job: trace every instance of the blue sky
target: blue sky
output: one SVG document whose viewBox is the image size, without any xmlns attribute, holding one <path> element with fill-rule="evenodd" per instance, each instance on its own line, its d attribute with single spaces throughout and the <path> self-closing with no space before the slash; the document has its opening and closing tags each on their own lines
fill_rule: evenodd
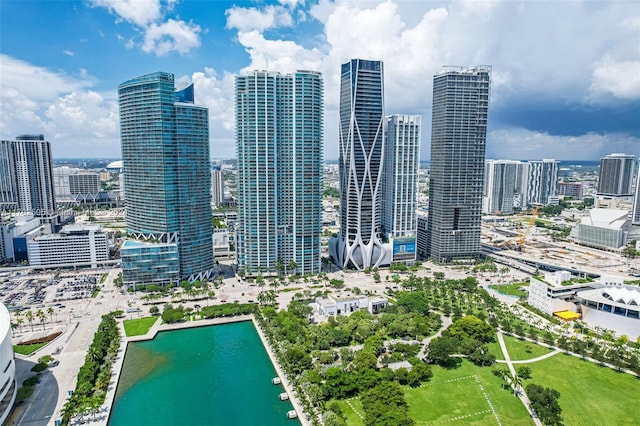
<svg viewBox="0 0 640 426">
<path fill-rule="evenodd" d="M 640 156 L 640 1 L 409 1 L 285 0 L 257 1 L 153 0 L 103 0 L 65 1 L 1 0 L 0 7 L 0 138 L 7 139 L 22 133 L 43 133 L 51 143 L 54 157 L 120 157 L 116 85 L 132 77 L 157 70 L 175 73 L 179 86 L 194 81 L 197 102 L 210 108 L 211 157 L 226 158 L 235 156 L 233 109 L 233 75 L 257 69 L 290 72 L 298 68 L 322 71 L 325 82 L 325 159 L 337 158 L 337 115 L 339 65 L 354 56 L 385 61 L 385 113 L 422 114 L 423 118 L 422 159 L 429 158 L 432 78 L 445 65 L 493 65 L 492 89 L 487 150 L 487 158 L 590 160 L 615 151 Z"/>
</svg>

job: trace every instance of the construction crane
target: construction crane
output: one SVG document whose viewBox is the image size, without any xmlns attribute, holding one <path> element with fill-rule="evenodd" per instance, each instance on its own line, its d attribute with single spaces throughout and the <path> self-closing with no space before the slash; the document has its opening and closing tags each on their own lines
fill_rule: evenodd
<svg viewBox="0 0 640 426">
<path fill-rule="evenodd" d="M 519 237 L 517 241 L 517 246 L 519 250 L 523 250 L 522 249 L 526 242 L 526 240 L 534 224 L 537 219 L 539 210 L 539 207 L 536 207 L 533 212 L 531 218 L 528 220 L 528 224 L 526 228 L 523 232 L 521 232 Z"/>
</svg>

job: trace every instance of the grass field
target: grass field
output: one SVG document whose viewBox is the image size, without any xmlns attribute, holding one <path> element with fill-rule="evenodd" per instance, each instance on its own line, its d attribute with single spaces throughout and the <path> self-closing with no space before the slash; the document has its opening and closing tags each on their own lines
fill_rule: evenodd
<svg viewBox="0 0 640 426">
<path fill-rule="evenodd" d="M 124 321 L 124 327 L 126 336 L 134 336 L 143 335 L 147 333 L 148 331 L 158 319 L 158 317 L 153 316 L 151 317 L 145 317 L 137 319 L 127 320 Z"/>
<path fill-rule="evenodd" d="M 518 288 L 528 287 L 528 283 L 515 283 L 517 284 L 501 285 L 492 285 L 489 287 L 503 294 L 505 294 L 520 297 L 527 297 L 528 293 Z"/>
<path fill-rule="evenodd" d="M 409 415 L 419 425 L 429 425 L 439 423 L 466 425 L 496 425 L 496 415 L 504 425 L 528 425 L 532 423 L 524 406 L 510 391 L 501 389 L 501 380 L 492 375 L 490 367 L 478 367 L 467 361 L 463 361 L 459 368 L 447 370 L 436 366 L 432 366 L 434 377 L 420 388 L 405 388 L 405 397 L 409 406 Z M 353 409 L 364 415 L 359 399 L 339 402 L 347 418 L 347 424 L 351 426 L 361 426 L 365 424 Z"/>
<path fill-rule="evenodd" d="M 540 345 L 514 337 L 506 335 L 503 335 L 507 349 L 509 353 L 511 360 L 515 361 L 518 360 L 526 360 L 538 357 L 546 354 L 553 351 L 552 350 Z M 489 351 L 497 357 L 495 358 L 502 360 L 504 358 L 496 337 L 496 342 L 490 343 L 489 345 Z"/>
<path fill-rule="evenodd" d="M 27 345 L 14 345 L 13 347 L 15 352 L 22 355 L 28 355 L 32 353 L 46 345 L 48 343 L 44 342 L 46 343 L 39 343 Z"/>
<path fill-rule="evenodd" d="M 570 425 L 588 424 L 593 425 L 636 425 L 640 423 L 640 406 L 637 402 L 637 398 L 640 393 L 640 380 L 628 374 L 620 373 L 608 368 L 564 354 L 559 354 L 542 361 L 527 364 L 532 370 L 532 379 L 525 382 L 525 386 L 529 382 L 553 388 L 559 391 L 561 395 L 559 402 L 563 410 L 564 425 Z"/>
</svg>

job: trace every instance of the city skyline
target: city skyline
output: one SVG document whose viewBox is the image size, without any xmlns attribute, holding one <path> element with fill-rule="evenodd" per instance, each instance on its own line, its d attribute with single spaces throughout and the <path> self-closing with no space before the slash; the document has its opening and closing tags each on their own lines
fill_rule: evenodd
<svg viewBox="0 0 640 426">
<path fill-rule="evenodd" d="M 201 103 L 210 109 L 211 151 L 215 157 L 234 157 L 233 114 L 233 76 L 260 68 L 284 73 L 304 69 L 321 72 L 325 81 L 325 159 L 337 159 L 338 149 L 339 64 L 351 58 L 380 59 L 386 63 L 387 114 L 405 113 L 423 115 L 421 159 L 429 160 L 431 101 L 431 77 L 449 64 L 489 64 L 493 65 L 492 117 L 487 136 L 487 158 L 526 159 L 595 160 L 614 151 L 639 156 L 640 126 L 636 118 L 640 103 L 640 65 L 636 49 L 640 28 L 640 6 L 633 2 L 560 2 L 552 3 L 516 2 L 306 1 L 229 2 L 94 0 L 79 2 L 0 2 L 0 74 L 3 140 L 24 133 L 44 133 L 52 143 L 52 157 L 120 157 L 116 85 L 130 76 L 172 68 L 179 89 L 193 81 Z M 381 30 L 371 35 L 371 25 Z M 63 25 L 49 26 L 51 19 Z"/>
</svg>

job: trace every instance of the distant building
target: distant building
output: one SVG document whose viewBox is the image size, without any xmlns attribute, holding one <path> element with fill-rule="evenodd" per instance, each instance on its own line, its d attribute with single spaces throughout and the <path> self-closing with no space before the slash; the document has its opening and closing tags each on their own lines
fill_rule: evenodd
<svg viewBox="0 0 640 426">
<path fill-rule="evenodd" d="M 223 174 L 221 170 L 211 170 L 211 196 L 212 198 L 211 203 L 214 208 L 217 208 L 223 204 L 224 198 L 224 183 Z"/>
<path fill-rule="evenodd" d="M 558 186 L 557 195 L 562 196 L 572 197 L 573 199 L 580 200 L 583 198 L 583 184 L 580 182 L 558 182 Z"/>
<path fill-rule="evenodd" d="M 0 303 L 0 360 L 2 360 L 2 368 L 0 372 L 0 424 L 5 424 L 13 408 L 17 392 L 16 369 L 15 357 L 13 348 L 12 337 L 11 317 L 6 307 Z"/>
<path fill-rule="evenodd" d="M 421 118 L 415 115 L 394 115 L 386 117 L 385 128 L 385 142 L 383 168 L 382 221 L 382 230 L 385 237 L 392 245 L 392 262 L 413 262 L 416 258 L 416 238 L 417 180 L 419 165 Z"/>
<path fill-rule="evenodd" d="M 209 132 L 208 109 L 194 104 L 193 90 L 188 87 L 176 93 L 173 74 L 157 72 L 128 80 L 118 86 L 126 213 L 126 226 L 129 236 L 141 243 L 124 244 L 121 250 L 124 285 L 144 283 L 174 283 L 179 280 L 205 280 L 214 273 L 214 265 L 211 226 Z M 174 253 L 178 254 L 178 266 L 165 264 L 168 252 L 172 262 Z"/>
<path fill-rule="evenodd" d="M 90 266 L 94 268 L 98 266 L 99 262 L 109 260 L 109 243 L 107 235 L 102 231 L 99 225 L 65 225 L 58 234 L 52 234 L 35 237 L 27 243 L 29 263 L 30 266 L 70 265 L 81 265 Z"/>
<path fill-rule="evenodd" d="M 582 218 L 578 228 L 578 242 L 584 245 L 591 246 L 603 249 L 612 249 L 616 250 L 625 246 L 627 242 L 627 235 L 631 226 L 631 221 L 629 218 L 629 211 L 603 208 L 595 208 L 590 210 L 588 215 Z"/>
<path fill-rule="evenodd" d="M 483 197 L 483 213 L 492 214 L 498 213 L 507 214 L 513 213 L 515 192 L 516 188 L 515 186 L 518 161 L 504 160 L 485 160 L 484 188 Z"/>
<path fill-rule="evenodd" d="M 449 262 L 457 259 L 476 258 L 482 256 L 480 240 L 487 122 L 488 116 L 491 68 L 487 66 L 478 66 L 471 68 L 449 68 L 434 76 L 432 117 L 429 210 L 428 231 L 428 256 L 437 262 Z"/>
<path fill-rule="evenodd" d="M 418 259 L 426 259 L 428 256 L 428 241 L 427 234 L 428 222 L 428 218 L 427 214 L 423 212 L 419 212 L 417 215 L 416 251 L 416 255 Z"/>
<path fill-rule="evenodd" d="M 537 160 L 528 161 L 528 178 L 527 205 L 541 205 L 543 206 L 551 204 L 551 198 L 556 196 L 559 162 L 559 160 L 547 159 Z"/>
<path fill-rule="evenodd" d="M 39 134 L 35 135 L 21 135 L 12 140 L 4 140 L 0 142 L 0 207 L 7 209 L 16 209 L 20 212 L 34 215 L 40 219 L 41 223 L 53 226 L 57 223 L 56 201 L 54 191 L 51 152 L 50 142 L 44 140 L 44 135 Z"/>
<path fill-rule="evenodd" d="M 71 203 L 75 204 L 94 203 L 98 201 L 101 189 L 100 174 L 95 172 L 84 171 L 74 168 L 65 166 L 53 168 L 54 189 L 57 203 Z"/>
<path fill-rule="evenodd" d="M 614 153 L 601 158 L 600 162 L 599 177 L 598 182 L 597 195 L 629 197 L 633 196 L 633 182 L 635 159 L 633 155 Z"/>
<path fill-rule="evenodd" d="M 323 136 L 324 92 L 322 76 L 314 71 L 298 71 L 287 75 L 262 71 L 256 71 L 250 74 L 235 77 L 235 92 L 236 142 L 238 164 L 237 188 L 238 192 L 237 247 L 238 270 L 248 276 L 263 274 L 315 274 L 321 271 L 320 238 L 322 230 L 322 146 Z"/>
</svg>

